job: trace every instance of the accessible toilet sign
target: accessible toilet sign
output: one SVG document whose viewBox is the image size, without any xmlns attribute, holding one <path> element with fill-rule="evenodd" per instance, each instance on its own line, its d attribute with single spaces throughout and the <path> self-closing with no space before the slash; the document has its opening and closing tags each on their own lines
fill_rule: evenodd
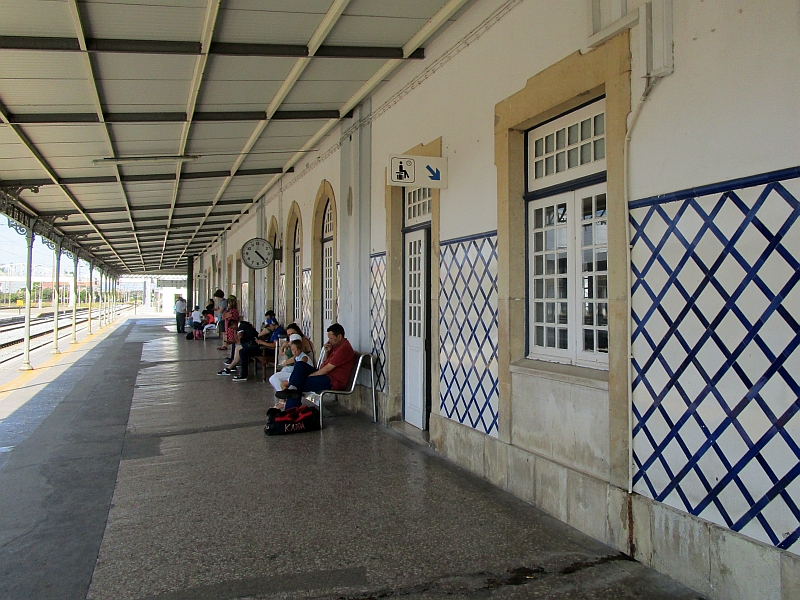
<svg viewBox="0 0 800 600">
<path fill-rule="evenodd" d="M 448 173 L 447 164 L 447 158 L 442 158 L 400 155 L 389 155 L 389 186 L 422 187 L 446 189 Z"/>
</svg>

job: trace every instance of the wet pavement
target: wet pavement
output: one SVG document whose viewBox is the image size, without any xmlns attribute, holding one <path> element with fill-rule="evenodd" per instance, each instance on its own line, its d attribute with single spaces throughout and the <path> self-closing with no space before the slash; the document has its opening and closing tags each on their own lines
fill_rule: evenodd
<svg viewBox="0 0 800 600">
<path fill-rule="evenodd" d="M 215 340 L 195 343 L 173 333 L 169 319 L 139 319 L 120 324 L 119 328 L 28 404 L 57 402 L 33 433 L 10 452 L 0 475 L 0 598 L 174 599 L 295 598 L 611 598 L 694 599 L 699 595 L 580 533 L 385 428 L 333 406 L 323 431 L 267 438 L 263 433 L 263 417 L 274 396 L 258 376 L 243 384 L 217 375 L 223 357 Z M 52 385 L 59 397 L 47 394 Z"/>
</svg>

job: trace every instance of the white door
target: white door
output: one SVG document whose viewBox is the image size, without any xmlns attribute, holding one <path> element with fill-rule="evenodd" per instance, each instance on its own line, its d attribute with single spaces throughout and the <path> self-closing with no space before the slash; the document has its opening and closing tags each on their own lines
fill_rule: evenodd
<svg viewBox="0 0 800 600">
<path fill-rule="evenodd" d="M 426 366 L 425 337 L 427 306 L 428 302 L 426 295 L 428 291 L 427 278 L 427 230 L 423 229 L 406 235 L 404 264 L 405 278 L 405 303 L 404 370 L 404 420 L 419 429 L 424 429 L 426 425 Z"/>
</svg>

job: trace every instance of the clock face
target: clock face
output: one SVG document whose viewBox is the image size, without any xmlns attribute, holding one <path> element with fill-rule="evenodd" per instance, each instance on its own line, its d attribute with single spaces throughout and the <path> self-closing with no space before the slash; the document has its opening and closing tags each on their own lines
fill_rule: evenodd
<svg viewBox="0 0 800 600">
<path fill-rule="evenodd" d="M 247 267 L 254 269 L 264 269 L 272 263 L 274 255 L 274 251 L 272 245 L 266 240 L 262 238 L 253 238 L 244 244 L 241 252 L 242 260 Z"/>
</svg>

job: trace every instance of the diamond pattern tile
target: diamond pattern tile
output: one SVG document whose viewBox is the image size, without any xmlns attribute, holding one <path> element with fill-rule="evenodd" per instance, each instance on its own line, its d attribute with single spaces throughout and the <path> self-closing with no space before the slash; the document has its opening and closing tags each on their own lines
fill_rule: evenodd
<svg viewBox="0 0 800 600">
<path fill-rule="evenodd" d="M 372 346 L 372 353 L 376 358 L 376 388 L 383 392 L 387 392 L 387 375 L 385 370 L 386 360 L 386 259 L 385 252 L 371 255 L 370 306 L 370 323 Z"/>
<path fill-rule="evenodd" d="M 285 276 L 285 273 L 281 273 L 276 277 L 275 286 L 275 307 L 276 317 L 280 324 L 286 324 Z"/>
<path fill-rule="evenodd" d="M 306 335 L 310 335 L 312 331 L 312 312 L 311 289 L 312 278 L 310 268 L 302 271 L 302 305 L 301 309 L 302 321 L 301 326 Z"/>
<path fill-rule="evenodd" d="M 800 179 L 766 174 L 694 197 L 689 194 L 631 202 L 632 250 L 633 385 L 635 492 L 786 550 L 800 551 L 800 498 L 790 492 L 800 473 L 800 350 L 800 259 Z"/>
<path fill-rule="evenodd" d="M 338 322 L 339 318 L 339 299 L 341 286 L 340 283 L 341 279 L 340 275 L 341 271 L 340 267 L 340 263 L 336 262 L 336 297 L 334 309 L 334 313 L 333 318 L 334 322 Z"/>
<path fill-rule="evenodd" d="M 497 244 L 496 232 L 440 243 L 440 305 L 439 324 L 440 359 L 440 414 L 495 437 L 498 433 L 498 370 L 497 355 L 498 333 Z"/>
</svg>

